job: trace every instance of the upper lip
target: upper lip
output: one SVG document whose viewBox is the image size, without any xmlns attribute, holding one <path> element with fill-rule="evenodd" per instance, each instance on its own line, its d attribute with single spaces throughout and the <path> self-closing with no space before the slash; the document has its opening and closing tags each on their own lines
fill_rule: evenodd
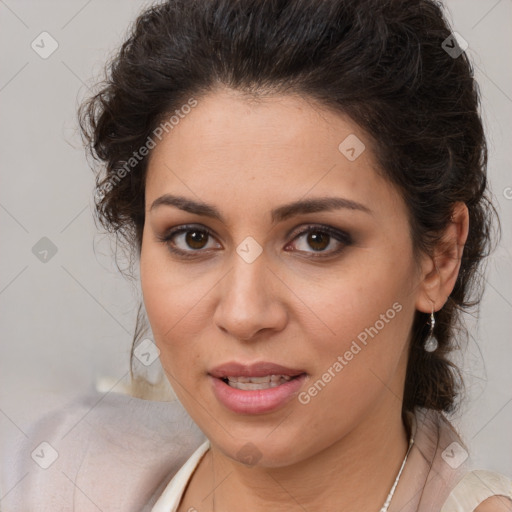
<svg viewBox="0 0 512 512">
<path fill-rule="evenodd" d="M 305 370 L 291 368 L 266 361 L 249 364 L 238 363 L 233 361 L 215 367 L 208 372 L 212 376 L 217 378 L 236 377 L 262 377 L 270 375 L 279 375 L 296 376 L 305 373 Z"/>
</svg>

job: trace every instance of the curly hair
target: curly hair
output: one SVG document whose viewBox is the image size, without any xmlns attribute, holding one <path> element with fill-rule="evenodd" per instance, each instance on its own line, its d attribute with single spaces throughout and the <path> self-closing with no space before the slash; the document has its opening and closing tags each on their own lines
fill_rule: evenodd
<svg viewBox="0 0 512 512">
<path fill-rule="evenodd" d="M 481 264 L 490 251 L 495 210 L 487 193 L 487 148 L 479 110 L 479 92 L 470 61 L 452 33 L 440 2 L 430 0 L 169 0 L 146 9 L 136 20 L 126 40 L 108 66 L 99 91 L 81 105 L 78 115 L 85 145 L 100 164 L 96 179 L 96 215 L 103 226 L 140 255 L 145 214 L 144 196 L 146 168 L 150 151 L 141 152 L 162 121 L 191 101 L 224 86 L 253 95 L 298 93 L 350 118 L 373 137 L 379 172 L 397 187 L 406 203 L 415 254 L 431 254 L 450 221 L 454 204 L 461 200 L 469 209 L 469 232 L 455 286 L 443 308 L 437 314 L 434 332 L 440 347 L 431 354 L 422 349 L 428 332 L 428 314 L 415 311 L 404 393 L 403 412 L 418 406 L 449 412 L 454 410 L 463 385 L 460 373 L 448 356 L 459 344 L 462 313 L 478 305 L 482 295 Z"/>
</svg>

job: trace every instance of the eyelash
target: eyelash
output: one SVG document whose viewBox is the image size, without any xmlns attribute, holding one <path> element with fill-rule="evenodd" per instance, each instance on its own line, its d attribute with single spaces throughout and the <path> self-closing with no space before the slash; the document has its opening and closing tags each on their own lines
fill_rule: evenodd
<svg viewBox="0 0 512 512">
<path fill-rule="evenodd" d="M 307 256 L 312 259 L 332 257 L 342 252 L 346 246 L 350 246 L 352 242 L 351 236 L 346 232 L 323 225 L 309 225 L 293 235 L 292 242 L 304 235 L 311 232 L 326 234 L 337 241 L 342 244 L 341 248 L 334 251 L 327 252 L 312 252 L 313 256 Z M 157 237 L 159 241 L 165 244 L 170 252 L 186 259 L 196 258 L 201 255 L 198 253 L 205 252 L 201 249 L 188 251 L 184 251 L 171 246 L 171 240 L 177 235 L 193 231 L 198 231 L 204 233 L 209 237 L 215 237 L 209 229 L 192 225 L 184 225 L 177 228 L 173 228 L 161 236 Z M 298 252 L 305 252 L 303 251 L 295 251 Z"/>
</svg>

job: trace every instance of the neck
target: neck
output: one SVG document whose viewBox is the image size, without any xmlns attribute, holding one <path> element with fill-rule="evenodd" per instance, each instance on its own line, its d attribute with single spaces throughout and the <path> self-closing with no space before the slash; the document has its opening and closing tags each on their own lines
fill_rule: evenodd
<svg viewBox="0 0 512 512">
<path fill-rule="evenodd" d="M 300 505 L 305 510 L 313 510 L 357 512 L 364 510 L 379 512 L 394 482 L 408 448 L 409 440 L 401 416 L 401 404 L 395 399 L 394 403 L 384 402 L 344 437 L 308 459 L 285 467 L 247 467 L 230 459 L 212 445 L 211 452 L 205 461 L 205 475 L 209 475 L 210 489 L 215 489 L 204 502 L 206 509 L 215 512 L 226 512 L 234 510 L 250 510 L 254 512 L 289 510 Z"/>
</svg>

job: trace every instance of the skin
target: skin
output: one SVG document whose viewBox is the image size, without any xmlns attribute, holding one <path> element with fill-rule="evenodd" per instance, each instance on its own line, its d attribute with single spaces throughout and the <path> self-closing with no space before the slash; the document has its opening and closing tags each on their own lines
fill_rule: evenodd
<svg viewBox="0 0 512 512">
<path fill-rule="evenodd" d="M 512 512 L 512 501 L 508 498 L 504 496 L 494 496 L 487 499 L 475 509 L 475 512 Z"/>
<path fill-rule="evenodd" d="M 468 228 L 467 207 L 457 203 L 440 251 L 418 258 L 414 256 L 406 206 L 395 187 L 377 173 L 371 138 L 348 118 L 295 95 L 283 95 L 253 99 L 229 89 L 219 89 L 198 99 L 198 105 L 155 146 L 149 162 L 146 186 L 146 215 L 140 259 L 141 281 L 146 309 L 165 372 L 181 402 L 213 446 L 201 461 L 180 504 L 179 510 L 213 511 L 230 511 L 307 510 L 340 511 L 380 510 L 407 450 L 407 435 L 400 416 L 411 327 L 415 310 L 429 312 L 440 309 L 453 289 Z M 244 362 L 269 361 L 307 371 L 308 377 L 300 391 L 306 391 L 343 354 L 362 331 L 373 325 L 397 302 L 402 308 L 335 377 L 305 406 L 294 398 L 279 410 L 257 415 L 234 414 L 215 399 L 206 371 L 231 359 Z M 326 196 L 345 198 L 365 205 L 371 212 L 343 209 L 301 214 L 272 225 L 270 211 L 289 202 Z M 223 221 L 163 205 L 151 209 L 153 202 L 166 193 L 212 204 L 222 213 Z M 328 237 L 319 246 L 308 242 L 308 234 L 294 235 L 311 224 L 314 232 L 324 225 L 350 233 L 351 243 L 346 245 Z M 191 247 L 182 233 L 166 243 L 161 240 L 170 228 L 187 224 L 212 231 L 212 236 Z M 349 161 L 337 148 L 349 134 L 355 134 L 367 148 L 355 161 Z M 235 250 L 250 235 L 264 250 L 254 262 L 248 264 Z M 255 466 L 247 466 L 237 461 L 237 451 L 251 441 L 262 455 Z M 188 260 L 170 252 L 169 245 L 194 254 Z"/>
</svg>

